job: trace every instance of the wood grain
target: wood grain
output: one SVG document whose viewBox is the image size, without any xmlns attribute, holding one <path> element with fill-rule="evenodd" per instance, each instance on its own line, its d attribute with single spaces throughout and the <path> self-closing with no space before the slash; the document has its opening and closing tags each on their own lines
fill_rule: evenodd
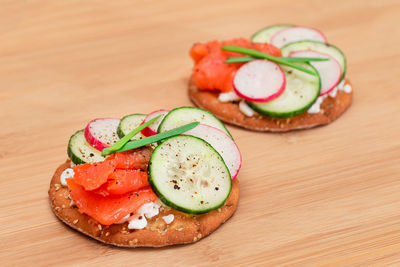
<svg viewBox="0 0 400 267">
<path fill-rule="evenodd" d="M 377 266 L 400 265 L 400 93 L 399 88 L 400 62 L 400 4 L 398 0 L 376 1 L 287 1 L 170 1 L 23 1 L 1 0 L 0 5 L 0 257 L 2 266 L 42 265 L 129 265 L 136 264 L 158 266 L 210 265 L 215 266 L 284 265 Z M 348 57 L 348 74 L 354 86 L 353 105 L 340 119 L 325 127 L 285 134 L 255 133 L 229 127 L 242 151 L 244 160 L 239 178 L 241 182 L 241 198 L 237 212 L 231 220 L 207 238 L 195 244 L 164 249 L 118 249 L 90 240 L 60 223 L 50 211 L 47 192 L 50 179 L 56 167 L 65 160 L 67 138 L 94 117 L 118 117 L 135 112 L 149 112 L 155 109 L 189 105 L 186 88 L 192 65 L 188 51 L 193 42 L 247 36 L 260 28 L 277 22 L 286 22 L 316 27 L 324 32 L 330 41 L 343 49 Z"/>
</svg>

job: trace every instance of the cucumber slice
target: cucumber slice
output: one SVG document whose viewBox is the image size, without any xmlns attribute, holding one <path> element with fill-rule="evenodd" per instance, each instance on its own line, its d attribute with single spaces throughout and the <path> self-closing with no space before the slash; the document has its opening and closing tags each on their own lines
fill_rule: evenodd
<svg viewBox="0 0 400 267">
<path fill-rule="evenodd" d="M 117 133 L 120 139 L 123 137 L 134 129 L 140 126 L 141 122 L 142 123 L 146 116 L 145 114 L 132 114 L 125 116 L 121 119 L 117 129 Z M 142 133 L 139 133 L 130 140 L 136 140 L 140 139 L 144 137 Z"/>
<path fill-rule="evenodd" d="M 281 66 L 285 73 L 286 79 L 286 87 L 283 93 L 277 98 L 271 101 L 263 103 L 251 102 L 247 102 L 251 107 L 259 113 L 265 115 L 272 117 L 281 118 L 293 117 L 302 113 L 309 109 L 319 96 L 321 85 L 320 76 L 313 76 L 292 68 L 285 66 Z M 311 69 L 317 73 L 316 69 L 307 63 L 296 63 L 306 68 Z"/>
<path fill-rule="evenodd" d="M 202 214 L 219 208 L 223 206 L 231 191 L 232 185 L 231 176 L 229 171 L 221 156 L 212 146 L 202 139 L 193 136 L 183 135 L 179 135 L 167 139 L 161 144 L 155 148 L 150 158 L 148 171 L 149 183 L 153 190 L 164 204 L 176 210 L 191 214 Z"/>
<path fill-rule="evenodd" d="M 310 50 L 319 52 L 327 54 L 331 56 L 338 61 L 341 67 L 342 74 L 340 79 L 343 80 L 345 76 L 346 70 L 346 58 L 344 54 L 340 49 L 333 45 L 316 41 L 306 40 L 304 41 L 300 41 L 289 43 L 281 48 L 282 54 L 283 57 L 289 56 L 292 52 L 306 50 Z"/>
<path fill-rule="evenodd" d="M 211 113 L 205 110 L 195 107 L 180 107 L 172 110 L 165 116 L 163 120 L 160 124 L 158 128 L 159 133 L 167 131 L 184 125 L 189 123 L 198 121 L 202 124 L 205 124 L 214 127 L 223 131 L 229 135 L 233 139 L 231 135 L 223 123 L 219 120 Z"/>
<path fill-rule="evenodd" d="M 68 146 L 67 152 L 68 156 L 74 164 L 92 163 L 95 162 L 104 161 L 105 159 L 101 154 L 101 152 L 90 146 L 87 142 L 84 135 L 84 130 L 79 130 L 71 136 L 69 141 Z"/>
<path fill-rule="evenodd" d="M 294 52 L 289 55 L 292 57 L 305 57 L 326 58 L 330 59 L 327 61 L 313 62 L 308 62 L 317 70 L 321 80 L 321 87 L 320 96 L 327 94 L 336 88 L 336 87 L 340 81 L 341 77 L 341 67 L 337 60 L 327 54 L 309 50 L 305 51 L 300 51 Z"/>
<path fill-rule="evenodd" d="M 272 36 L 276 33 L 282 30 L 287 28 L 294 27 L 294 25 L 288 24 L 277 24 L 275 25 L 269 26 L 260 30 L 251 36 L 251 40 L 252 42 L 265 43 L 270 43 Z"/>
</svg>

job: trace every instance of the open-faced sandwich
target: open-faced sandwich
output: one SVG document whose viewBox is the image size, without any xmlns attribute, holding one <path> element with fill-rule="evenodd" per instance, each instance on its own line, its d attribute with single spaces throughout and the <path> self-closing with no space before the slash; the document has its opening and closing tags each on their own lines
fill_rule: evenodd
<svg viewBox="0 0 400 267">
<path fill-rule="evenodd" d="M 346 68 L 346 59 L 342 51 L 335 46 L 328 43 L 326 38 L 320 31 L 310 28 L 291 25 L 273 25 L 255 33 L 249 40 L 243 38 L 220 42 L 197 43 L 192 47 L 190 54 L 194 62 L 193 73 L 189 83 L 189 96 L 194 104 L 211 112 L 223 121 L 235 125 L 251 130 L 280 132 L 308 128 L 330 123 L 342 114 L 351 104 L 352 90 L 349 80 L 345 78 Z"/>
<path fill-rule="evenodd" d="M 71 136 L 68 145 L 68 160 L 57 169 L 51 181 L 49 192 L 51 207 L 58 218 L 71 227 L 99 241 L 116 246 L 131 247 L 155 247 L 196 242 L 209 234 L 230 218 L 236 209 L 239 197 L 239 184 L 236 178 L 241 166 L 241 154 L 232 137 L 226 128 L 214 115 L 202 109 L 190 107 L 180 107 L 170 111 L 160 110 L 147 115 L 139 114 L 132 114 L 119 119 L 106 118 L 91 120 L 84 130 L 80 130 Z"/>
</svg>

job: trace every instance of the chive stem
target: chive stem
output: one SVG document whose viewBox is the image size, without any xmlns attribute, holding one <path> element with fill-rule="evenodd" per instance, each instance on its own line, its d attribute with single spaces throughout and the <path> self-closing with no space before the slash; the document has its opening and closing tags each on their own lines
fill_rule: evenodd
<svg viewBox="0 0 400 267">
<path fill-rule="evenodd" d="M 313 62 L 328 61 L 331 59 L 327 58 L 322 58 L 304 57 L 281 57 L 279 58 L 287 61 L 290 62 Z"/>
<path fill-rule="evenodd" d="M 247 62 L 257 59 L 256 57 L 230 57 L 232 58 L 228 58 L 225 62 L 226 63 L 238 63 Z"/>
<path fill-rule="evenodd" d="M 177 128 L 161 133 L 148 137 L 143 138 L 138 140 L 131 141 L 127 143 L 121 148 L 114 152 L 122 152 L 125 151 L 141 147 L 150 144 L 163 140 L 167 138 L 175 136 L 185 132 L 196 127 L 201 122 L 193 122 L 188 124 L 187 124 Z M 106 155 L 113 153 L 112 152 L 108 153 L 108 151 Z"/>
<path fill-rule="evenodd" d="M 111 146 L 106 148 L 102 150 L 102 156 L 108 155 L 120 149 L 127 143 L 135 136 L 144 129 L 149 126 L 162 116 L 160 115 L 142 124 L 136 128 L 134 129 Z"/>
<path fill-rule="evenodd" d="M 259 51 L 242 47 L 234 46 L 226 45 L 228 46 L 223 46 L 221 49 L 225 51 L 235 52 L 243 54 L 246 54 L 253 57 L 267 59 L 276 63 L 277 63 L 291 67 L 314 76 L 318 75 L 314 72 L 303 67 L 289 62 L 285 60 L 278 57 L 275 57 Z"/>
<path fill-rule="evenodd" d="M 285 60 L 288 62 L 311 62 L 318 61 L 316 62 L 323 61 L 327 61 L 330 59 L 328 58 L 321 58 L 303 57 L 281 57 L 279 58 Z M 229 58 L 224 62 L 227 63 L 241 63 L 248 62 L 259 58 L 254 57 L 250 57 L 246 56 L 247 57 L 233 57 Z"/>
</svg>

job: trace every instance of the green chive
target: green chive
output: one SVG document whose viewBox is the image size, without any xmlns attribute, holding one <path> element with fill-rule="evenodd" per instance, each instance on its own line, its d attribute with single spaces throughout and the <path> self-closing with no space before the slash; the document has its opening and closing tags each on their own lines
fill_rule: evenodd
<svg viewBox="0 0 400 267">
<path fill-rule="evenodd" d="M 303 62 L 322 61 L 327 61 L 330 59 L 328 58 L 322 58 L 298 57 L 281 57 L 279 58 L 285 60 L 288 62 Z M 231 57 L 226 60 L 225 63 L 239 63 L 248 62 L 257 59 L 256 57 Z"/>
<path fill-rule="evenodd" d="M 304 57 L 280 57 L 280 59 L 286 60 L 288 62 L 311 62 L 328 61 L 331 59 L 327 58 L 322 58 Z"/>
<path fill-rule="evenodd" d="M 229 45 L 221 48 L 222 50 L 227 51 L 235 52 L 243 54 L 246 54 L 253 57 L 267 59 L 276 63 L 277 63 L 291 67 L 314 76 L 318 75 L 314 72 L 298 65 L 294 64 L 291 63 L 278 57 L 275 57 L 259 51 L 251 49 L 235 46 L 229 46 Z"/>
<path fill-rule="evenodd" d="M 153 123 L 162 116 L 160 115 L 144 123 L 138 127 L 134 129 L 122 138 L 115 143 L 115 144 L 110 147 L 103 149 L 101 155 L 102 153 L 102 156 L 108 155 L 113 153 L 120 149 L 127 143 L 136 135 L 144 129 Z"/>
<path fill-rule="evenodd" d="M 193 122 L 174 129 L 145 138 L 133 141 L 126 143 L 123 147 L 116 151 L 114 152 L 121 152 L 141 147 L 150 144 L 163 140 L 170 137 L 178 135 L 196 127 L 201 122 Z"/>
<path fill-rule="evenodd" d="M 232 58 L 228 58 L 225 62 L 226 63 L 238 63 L 247 62 L 257 59 L 256 57 L 230 57 Z"/>
</svg>

